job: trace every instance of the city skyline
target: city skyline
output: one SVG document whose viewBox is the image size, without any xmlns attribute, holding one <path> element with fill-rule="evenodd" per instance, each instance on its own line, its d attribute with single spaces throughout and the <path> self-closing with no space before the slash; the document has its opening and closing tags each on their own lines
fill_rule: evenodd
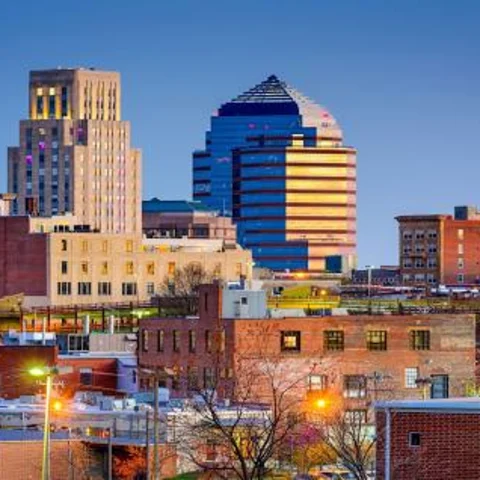
<svg viewBox="0 0 480 480">
<path fill-rule="evenodd" d="M 97 7 L 95 19 L 88 10 L 80 12 L 58 2 L 52 2 L 52 17 L 56 29 L 46 32 L 34 27 L 42 9 L 31 2 L 26 2 L 24 11 L 14 4 L 4 8 L 10 21 L 2 31 L 6 77 L 2 82 L 6 96 L 0 120 L 0 141 L 5 151 L 17 138 L 17 122 L 27 111 L 24 92 L 27 70 L 58 66 L 92 66 L 120 71 L 124 85 L 123 115 L 134 125 L 133 143 L 144 151 L 144 198 L 156 196 L 166 199 L 191 197 L 190 152 L 201 144 L 205 126 L 213 109 L 230 98 L 231 92 L 242 91 L 269 74 L 276 74 L 334 112 L 346 134 L 346 144 L 355 146 L 359 150 L 358 203 L 359 265 L 396 262 L 397 233 L 394 216 L 411 213 L 449 213 L 453 205 L 478 203 L 475 186 L 476 161 L 474 141 L 479 122 L 476 115 L 480 105 L 476 90 L 479 72 L 473 61 L 479 48 L 474 19 L 478 7 L 472 2 L 462 2 L 468 9 L 437 1 L 434 6 L 405 1 L 400 7 L 369 2 L 370 9 L 347 2 L 341 6 L 309 4 L 304 10 L 271 9 L 250 1 L 230 7 L 230 13 L 210 3 L 190 19 L 188 4 L 163 6 L 138 5 L 134 14 L 127 8 L 112 9 L 109 1 Z M 469 175 L 454 183 L 460 161 Z M 32 48 L 34 38 L 43 43 L 49 48 Z M 90 22 L 88 29 L 82 28 L 87 14 Z M 4 175 L 6 179 L 6 156 L 4 152 Z M 56 42 L 57 35 L 67 41 Z M 254 4 L 256 15 L 250 15 Z"/>
</svg>

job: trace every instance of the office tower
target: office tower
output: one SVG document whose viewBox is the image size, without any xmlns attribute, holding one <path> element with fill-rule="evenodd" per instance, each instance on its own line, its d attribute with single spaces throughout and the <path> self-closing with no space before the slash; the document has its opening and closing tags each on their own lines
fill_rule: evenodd
<svg viewBox="0 0 480 480">
<path fill-rule="evenodd" d="M 205 150 L 193 154 L 193 198 L 234 217 L 238 230 L 238 240 L 241 246 L 252 249 L 255 265 L 277 271 L 289 271 L 319 273 L 329 272 L 344 273 L 356 265 L 356 149 L 343 145 L 343 135 L 338 123 L 329 112 L 274 76 L 270 76 L 265 81 L 223 105 L 211 119 L 211 129 L 207 133 Z"/>
<path fill-rule="evenodd" d="M 14 213 L 48 216 L 72 212 L 79 224 L 90 225 L 92 229 L 107 233 L 139 233 L 141 229 L 141 152 L 131 147 L 130 122 L 121 120 L 121 104 L 120 75 L 116 72 L 106 72 L 93 69 L 60 69 L 30 72 L 29 91 L 29 119 L 20 121 L 20 146 L 8 148 L 8 191 L 15 193 Z"/>
</svg>

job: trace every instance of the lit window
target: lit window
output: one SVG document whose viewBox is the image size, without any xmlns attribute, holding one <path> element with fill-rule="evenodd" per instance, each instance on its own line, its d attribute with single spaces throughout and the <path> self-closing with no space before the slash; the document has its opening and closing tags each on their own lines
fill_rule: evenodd
<svg viewBox="0 0 480 480">
<path fill-rule="evenodd" d="M 126 274 L 134 274 L 134 263 L 130 261 L 128 262 L 126 262 L 125 267 Z"/>
<path fill-rule="evenodd" d="M 367 331 L 367 349 L 370 350 L 383 350 L 381 351 L 387 350 L 387 331 Z"/>
<path fill-rule="evenodd" d="M 133 252 L 133 241 L 131 240 L 127 240 L 126 243 L 126 252 L 131 253 Z"/>
<path fill-rule="evenodd" d="M 81 265 L 81 273 L 84 274 L 88 274 L 88 262 L 82 262 Z"/>
<path fill-rule="evenodd" d="M 464 253 L 464 245 L 462 244 L 458 244 L 458 253 L 459 255 L 463 255 Z"/>
<path fill-rule="evenodd" d="M 168 276 L 173 276 L 175 273 L 175 262 L 169 262 L 168 265 Z"/>
<path fill-rule="evenodd" d="M 308 378 L 308 389 L 311 391 L 322 391 L 326 390 L 327 386 L 327 376 L 325 375 L 315 374 L 311 374 Z"/>
<path fill-rule="evenodd" d="M 164 350 L 164 339 L 165 335 L 164 330 L 159 330 L 157 333 L 157 351 L 159 352 L 163 352 Z"/>
<path fill-rule="evenodd" d="M 180 331 L 178 330 L 173 330 L 173 351 L 175 352 L 179 352 L 180 350 Z"/>
<path fill-rule="evenodd" d="M 103 275 L 107 275 L 109 271 L 109 269 L 108 262 L 102 262 L 101 270 L 101 274 Z"/>
<path fill-rule="evenodd" d="M 417 388 L 418 386 L 417 382 L 418 376 L 418 368 L 414 367 L 410 367 L 412 368 L 405 368 L 405 388 Z"/>
<path fill-rule="evenodd" d="M 154 275 L 155 273 L 155 266 L 154 262 L 149 262 L 147 265 L 147 274 L 150 275 Z"/>
<path fill-rule="evenodd" d="M 340 330 L 333 330 L 329 331 L 324 331 L 324 349 L 328 351 L 339 351 L 344 350 L 344 332 Z"/>
<path fill-rule="evenodd" d="M 457 232 L 457 236 L 458 240 L 463 240 L 464 238 L 464 230 L 462 229 L 458 229 Z"/>
<path fill-rule="evenodd" d="M 149 333 L 147 329 L 143 329 L 142 332 L 142 349 L 144 352 L 148 352 L 148 339 Z"/>
<path fill-rule="evenodd" d="M 344 375 L 344 398 L 365 398 L 366 395 L 367 381 L 366 377 L 363 375 Z"/>
<path fill-rule="evenodd" d="M 281 351 L 291 351 L 300 352 L 301 348 L 301 331 L 281 331 Z"/>
<path fill-rule="evenodd" d="M 410 348 L 412 350 L 430 350 L 430 330 L 412 330 L 409 332 Z"/>
</svg>

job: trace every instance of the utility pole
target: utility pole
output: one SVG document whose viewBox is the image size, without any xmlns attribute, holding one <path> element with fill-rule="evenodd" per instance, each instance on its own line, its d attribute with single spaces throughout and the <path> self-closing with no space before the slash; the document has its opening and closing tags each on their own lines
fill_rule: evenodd
<svg viewBox="0 0 480 480">
<path fill-rule="evenodd" d="M 146 480 L 150 480 L 150 454 L 149 435 L 149 412 L 150 411 L 146 410 Z"/>
<path fill-rule="evenodd" d="M 42 471 L 42 480 L 50 480 L 50 408 L 52 385 L 52 373 L 48 372 L 46 376 L 46 386 L 44 424 L 43 452 Z"/>
<path fill-rule="evenodd" d="M 159 445 L 159 396 L 159 372 L 158 368 L 155 368 L 154 375 L 154 429 L 153 433 L 154 435 L 153 443 L 154 447 L 154 471 L 153 480 L 160 480 L 159 469 L 159 453 L 158 449 Z"/>
</svg>

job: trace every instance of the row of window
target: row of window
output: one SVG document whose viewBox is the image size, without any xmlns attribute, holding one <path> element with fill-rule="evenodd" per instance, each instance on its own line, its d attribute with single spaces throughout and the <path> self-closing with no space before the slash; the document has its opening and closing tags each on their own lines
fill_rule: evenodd
<svg viewBox="0 0 480 480">
<path fill-rule="evenodd" d="M 342 351 L 345 347 L 345 335 L 343 330 L 329 330 L 323 332 L 324 351 Z M 366 333 L 366 349 L 374 351 L 378 350 L 383 351 L 387 351 L 387 331 L 383 330 L 371 330 Z M 281 331 L 281 351 L 288 352 L 301 352 L 301 331 Z M 430 350 L 430 330 L 411 330 L 409 333 L 409 348 L 412 350 Z"/>
<path fill-rule="evenodd" d="M 92 282 L 77 282 L 77 294 L 84 296 L 92 295 Z M 126 296 L 135 295 L 137 294 L 137 284 L 134 282 L 122 282 L 122 295 Z M 72 295 L 72 282 L 57 282 L 57 295 Z M 112 289 L 111 282 L 98 282 L 97 288 L 98 295 L 106 296 L 111 295 Z M 152 284 L 147 284 L 147 286 L 151 285 L 152 295 L 154 292 L 154 285 Z M 147 288 L 147 292 L 148 294 L 149 288 Z"/>
<path fill-rule="evenodd" d="M 438 264 L 437 263 L 437 259 L 435 258 L 429 258 L 426 263 L 423 259 L 417 259 L 413 262 L 411 258 L 404 258 L 402 264 L 403 268 L 415 268 L 419 269 L 424 268 L 436 268 Z"/>
<path fill-rule="evenodd" d="M 430 240 L 438 239 L 437 238 L 438 234 L 437 231 L 433 230 L 423 231 L 425 230 L 419 230 L 411 231 L 405 230 L 402 235 L 403 239 L 404 240 L 409 241 L 414 239 L 415 237 L 415 240 L 423 240 L 426 238 Z"/>
<path fill-rule="evenodd" d="M 156 352 L 165 352 L 167 337 L 169 333 L 162 329 L 156 331 Z M 171 330 L 171 350 L 177 353 L 181 352 L 181 330 Z M 188 330 L 188 353 L 197 353 L 197 332 L 194 330 Z M 204 330 L 204 351 L 207 353 L 212 353 L 213 349 L 213 332 L 209 330 Z M 143 329 L 141 336 L 141 347 L 143 352 L 149 352 L 149 336 L 150 332 L 146 329 Z M 220 331 L 217 338 L 218 344 L 218 351 L 223 352 L 225 348 L 225 331 Z"/>
<path fill-rule="evenodd" d="M 88 253 L 90 249 L 90 242 L 87 240 L 82 240 L 80 247 L 82 253 Z M 130 253 L 134 253 L 134 244 L 133 240 L 126 240 L 125 245 L 125 252 Z M 68 251 L 69 244 L 67 239 L 61 239 L 61 251 Z M 102 252 L 107 253 L 109 249 L 109 242 L 106 240 L 102 240 Z"/>
<path fill-rule="evenodd" d="M 420 254 L 424 253 L 426 251 L 431 254 L 437 253 L 438 249 L 436 244 L 429 244 L 426 249 L 424 244 L 416 244 L 413 249 L 411 245 L 405 245 L 403 248 L 403 253 L 406 254 L 410 254 L 414 251 L 415 253 Z"/>
<path fill-rule="evenodd" d="M 127 261 L 124 266 L 124 270 L 125 274 L 131 275 L 135 274 L 135 264 L 131 261 Z M 91 271 L 91 267 L 90 263 L 85 261 L 80 263 L 80 272 L 83 274 L 87 274 Z M 155 275 L 155 262 L 148 262 L 145 266 L 145 270 L 147 275 Z M 109 266 L 109 262 L 105 261 L 100 263 L 100 273 L 103 275 L 108 275 L 110 270 Z M 69 274 L 69 261 L 61 261 L 60 268 L 61 274 Z M 168 271 L 175 271 L 175 266 L 174 262 L 170 262 L 168 266 Z"/>
</svg>

